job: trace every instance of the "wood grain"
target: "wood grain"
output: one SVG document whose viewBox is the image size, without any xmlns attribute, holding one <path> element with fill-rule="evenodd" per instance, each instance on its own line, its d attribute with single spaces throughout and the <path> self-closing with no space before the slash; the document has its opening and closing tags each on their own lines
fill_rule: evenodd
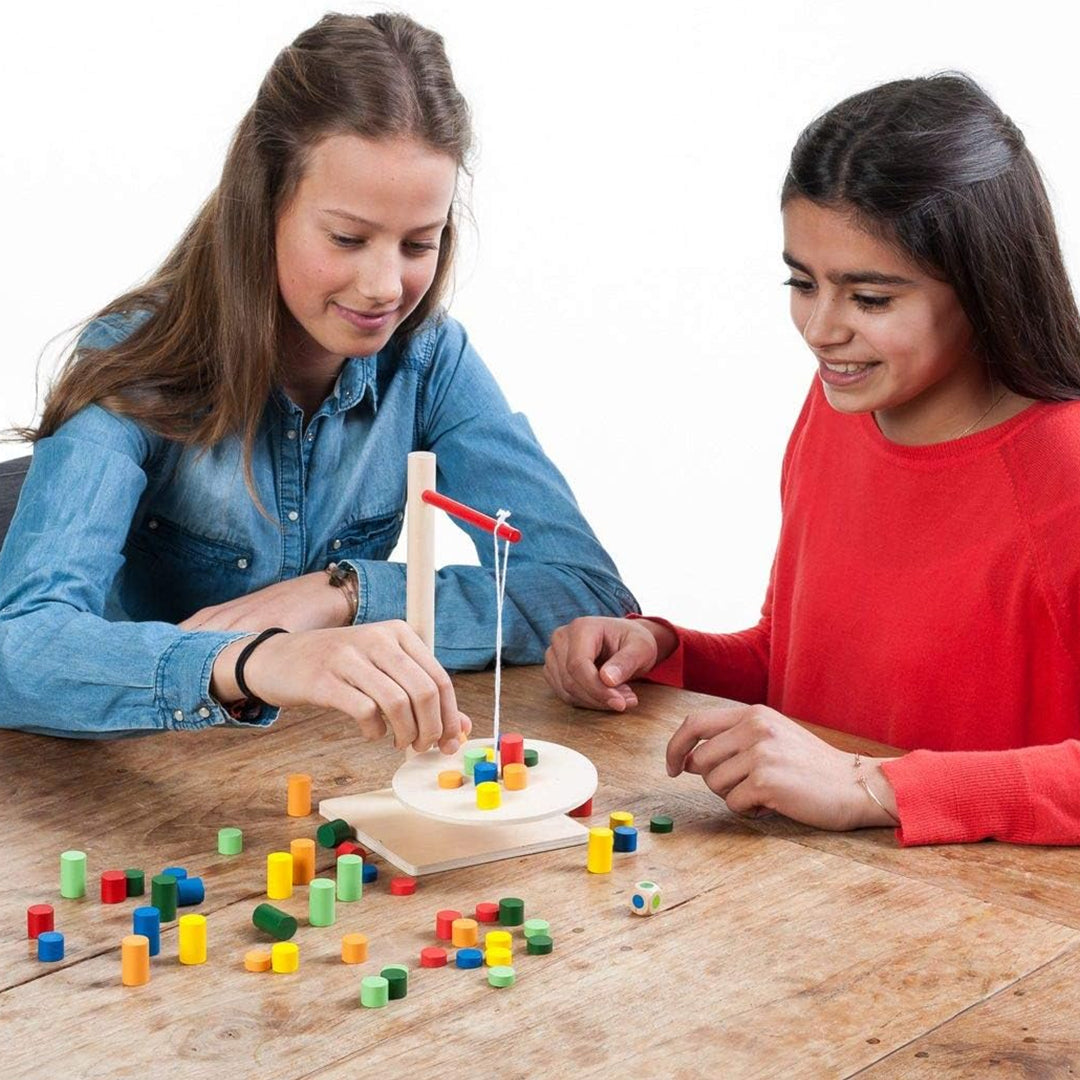
<svg viewBox="0 0 1080 1080">
<path fill-rule="evenodd" d="M 357 904 L 340 905 L 334 928 L 307 926 L 305 888 L 281 904 L 300 918 L 301 969 L 293 976 L 244 972 L 242 953 L 264 939 L 250 924 L 251 909 L 263 899 L 265 855 L 314 830 L 319 819 L 290 819 L 284 814 L 286 774 L 311 772 L 315 799 L 386 786 L 400 759 L 388 746 L 364 744 L 342 716 L 297 711 L 265 733 L 225 730 L 90 745 L 0 732 L 0 773 L 7 873 L 0 883 L 0 1009 L 5 1077 L 134 1077 L 164 1063 L 181 1077 L 343 1078 L 386 1067 L 426 1075 L 486 1069 L 504 1076 L 544 1076 L 571 1068 L 580 1076 L 611 1077 L 938 1075 L 944 1067 L 970 1070 L 957 1075 L 1050 1075 L 1077 1062 L 1077 909 L 1055 889 L 1065 878 L 1064 853 L 989 844 L 924 852 L 898 849 L 889 829 L 832 837 L 776 819 L 750 821 L 734 816 L 695 777 L 666 778 L 663 747 L 686 712 L 716 701 L 662 687 L 641 687 L 641 707 L 625 717 L 570 709 L 553 699 L 536 668 L 503 675 L 504 728 L 576 747 L 598 766 L 597 823 L 613 809 L 672 814 L 677 830 L 668 836 L 642 833 L 637 854 L 618 857 L 611 876 L 587 875 L 579 848 L 432 876 L 410 897 L 390 897 L 385 876 Z M 112 908 L 96 901 L 96 878 L 103 869 L 139 866 L 150 872 L 178 863 L 206 880 L 210 960 L 196 969 L 177 964 L 175 927 L 166 929 L 149 986 L 131 989 L 119 985 L 119 939 L 129 929 L 131 902 Z M 480 972 L 418 967 L 419 949 L 434 942 L 434 913 L 505 895 L 524 897 L 528 913 L 550 920 L 557 949 L 548 957 L 527 956 L 516 942 L 517 986 L 489 989 Z M 25 907 L 52 902 L 69 949 L 61 965 L 38 964 L 25 938 Z M 358 1008 L 359 978 L 392 961 L 412 968 L 409 997 L 377 1011 Z M 64 902 L 58 895 L 58 853 L 72 846 L 89 852 L 91 896 Z M 455 678 L 461 704 L 484 734 L 490 727 L 491 675 Z M 647 877 L 660 881 L 666 901 L 659 915 L 640 919 L 626 905 L 634 881 Z M 340 963 L 340 936 L 354 929 L 369 934 L 371 959 L 357 968 Z M 225 824 L 245 829 L 245 852 L 232 858 L 216 855 L 216 831 Z M 873 753 L 874 745 L 830 734 L 839 744 Z M 332 856 L 320 851 L 319 870 L 330 871 Z"/>
</svg>

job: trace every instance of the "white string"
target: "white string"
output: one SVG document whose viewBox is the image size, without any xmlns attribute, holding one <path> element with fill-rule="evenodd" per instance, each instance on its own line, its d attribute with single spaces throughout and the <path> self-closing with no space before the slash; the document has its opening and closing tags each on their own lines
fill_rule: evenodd
<svg viewBox="0 0 1080 1080">
<path fill-rule="evenodd" d="M 497 526 L 493 531 L 495 584 L 497 604 L 495 670 L 495 689 L 493 719 L 493 745 L 497 750 L 499 739 L 501 684 L 502 618 L 506 579 L 506 573 L 510 544 L 508 539 L 504 541 L 504 553 L 501 571 L 500 570 L 498 530 L 510 516 L 510 511 L 499 509 L 496 515 Z"/>
</svg>

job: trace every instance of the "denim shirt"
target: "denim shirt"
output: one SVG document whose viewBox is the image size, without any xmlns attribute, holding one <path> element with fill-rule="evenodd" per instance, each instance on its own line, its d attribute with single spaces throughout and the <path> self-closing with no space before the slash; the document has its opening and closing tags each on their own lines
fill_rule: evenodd
<svg viewBox="0 0 1080 1080">
<path fill-rule="evenodd" d="M 392 340 L 378 355 L 346 359 L 332 393 L 309 419 L 281 391 L 275 391 L 263 414 L 252 457 L 256 491 L 267 513 L 261 515 L 245 487 L 241 440 L 231 437 L 204 451 L 186 448 L 96 404 L 81 410 L 50 437 L 39 440 L 0 559 L 0 726 L 56 735 L 95 737 L 238 723 L 210 695 L 211 668 L 219 651 L 244 633 L 182 630 L 176 624 L 196 611 L 341 561 L 355 567 L 359 581 L 358 623 L 405 618 L 405 565 L 387 561 L 403 527 L 408 452 L 421 449 L 437 453 L 439 491 L 488 513 L 505 506 L 524 537 L 510 552 L 503 622 L 503 656 L 508 663 L 539 663 L 553 628 L 584 613 L 623 615 L 638 606 L 584 519 L 566 482 L 541 449 L 524 416 L 511 410 L 459 323 L 439 313 L 403 343 Z M 484 668 L 494 660 L 495 614 L 492 535 L 465 524 L 482 565 L 444 567 L 436 579 L 436 656 L 448 670 Z M 106 347 L 130 332 L 133 321 L 112 317 L 90 324 L 81 345 Z M 278 711 L 267 706 L 248 724 L 269 725 Z"/>
</svg>

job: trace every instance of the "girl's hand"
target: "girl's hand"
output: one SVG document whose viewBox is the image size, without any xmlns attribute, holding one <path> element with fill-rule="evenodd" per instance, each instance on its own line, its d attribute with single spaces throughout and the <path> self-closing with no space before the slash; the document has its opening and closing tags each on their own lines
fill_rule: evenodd
<svg viewBox="0 0 1080 1080">
<path fill-rule="evenodd" d="M 436 744 L 446 754 L 454 753 L 471 729 L 471 720 L 459 711 L 450 677 L 415 633 L 403 620 L 276 635 L 259 644 L 245 664 L 244 679 L 253 695 L 270 704 L 282 706 L 318 706 L 335 709 L 355 718 L 365 739 L 382 738 L 389 726 L 398 750 L 410 746 L 421 752 Z M 234 676 L 236 658 L 248 642 L 242 638 L 223 649 L 215 661 L 211 689 L 218 701 L 236 701 L 241 695 Z"/>
<path fill-rule="evenodd" d="M 667 769 L 672 777 L 684 771 L 696 774 L 738 814 L 758 816 L 770 810 L 820 829 L 846 830 L 870 826 L 896 825 L 857 782 L 853 755 L 835 749 L 788 718 L 767 707 L 758 705 L 711 709 L 690 714 L 668 742 Z M 896 811 L 894 795 L 879 766 L 885 759 L 863 758 L 860 771 L 876 795 L 894 815 Z"/>
<path fill-rule="evenodd" d="M 677 644 L 676 635 L 663 625 L 643 619 L 633 620 L 609 617 L 583 617 L 555 630 L 545 656 L 545 678 L 558 696 L 567 703 L 597 709 L 608 709 L 621 712 L 638 704 L 636 695 L 628 684 L 630 680 L 646 673 L 673 651 Z"/>
<path fill-rule="evenodd" d="M 349 626 L 353 617 L 352 603 L 348 591 L 331 585 L 325 572 L 316 572 L 280 582 L 227 602 L 201 609 L 179 624 L 184 630 L 244 630 L 259 632 L 272 626 L 280 626 L 293 631 Z"/>
</svg>

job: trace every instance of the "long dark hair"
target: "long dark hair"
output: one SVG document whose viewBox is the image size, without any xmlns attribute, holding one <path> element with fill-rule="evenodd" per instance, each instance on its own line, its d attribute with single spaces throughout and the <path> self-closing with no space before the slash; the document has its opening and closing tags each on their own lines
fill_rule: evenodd
<svg viewBox="0 0 1080 1080">
<path fill-rule="evenodd" d="M 169 439 L 205 448 L 232 434 L 242 437 L 249 488 L 251 451 L 262 412 L 275 383 L 282 379 L 281 336 L 284 322 L 275 266 L 275 220 L 297 189 L 310 150 L 325 136 L 347 133 L 373 138 L 412 136 L 463 166 L 472 140 L 469 109 L 456 87 L 441 36 L 402 15 L 384 13 L 368 17 L 329 13 L 278 54 L 233 138 L 218 186 L 160 268 L 143 285 L 117 298 L 95 316 L 136 312 L 150 315 L 126 339 L 108 348 L 76 350 L 49 393 L 40 426 L 20 431 L 28 439 L 44 438 L 85 405 L 96 402 L 135 419 Z M 442 232 L 433 284 L 396 333 L 408 335 L 436 308 L 449 278 L 455 243 L 454 208 Z"/>
<path fill-rule="evenodd" d="M 1080 317 L 1066 272 L 1046 191 L 1038 168 L 1020 131 L 975 81 L 962 74 L 946 73 L 891 82 L 847 98 L 811 123 L 797 139 L 782 192 L 782 205 L 799 196 L 828 207 L 853 212 L 859 225 L 895 245 L 930 274 L 952 285 L 972 326 L 979 352 L 993 378 L 1019 395 L 1042 400 L 1080 399 Z"/>
</svg>

